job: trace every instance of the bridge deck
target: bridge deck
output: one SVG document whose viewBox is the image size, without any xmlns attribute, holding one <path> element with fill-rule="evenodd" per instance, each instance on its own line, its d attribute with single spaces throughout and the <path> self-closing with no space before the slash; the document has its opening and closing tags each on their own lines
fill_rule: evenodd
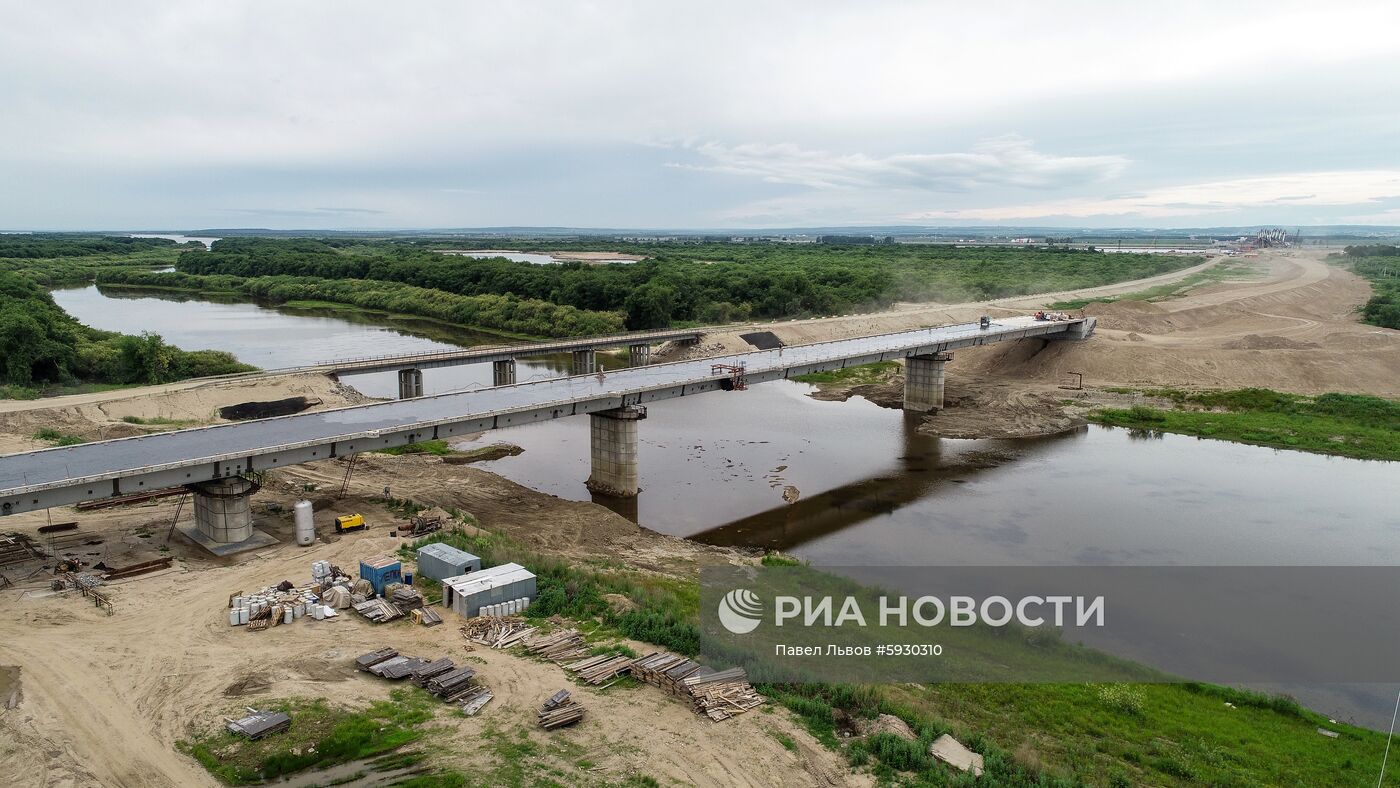
<svg viewBox="0 0 1400 788">
<path fill-rule="evenodd" d="M 269 371 L 283 374 L 290 372 L 315 372 L 348 374 L 414 368 L 423 369 L 473 363 L 479 363 L 561 353 L 592 348 L 618 347 L 633 344 L 655 344 L 675 340 L 693 340 L 703 333 L 698 329 L 676 329 L 672 330 L 640 331 L 625 334 L 469 348 L 416 354 L 340 359 L 302 367 Z"/>
<path fill-rule="evenodd" d="M 1079 321 L 1051 323 L 1017 318 L 996 321 L 987 330 L 970 323 L 612 371 L 601 380 L 594 376 L 559 378 L 246 422 L 219 425 L 0 456 L 0 513 L 11 513 L 218 478 L 431 439 L 436 439 L 720 389 L 729 376 L 711 371 L 713 364 L 745 365 L 748 382 L 755 383 L 876 361 L 1080 329 Z"/>
</svg>

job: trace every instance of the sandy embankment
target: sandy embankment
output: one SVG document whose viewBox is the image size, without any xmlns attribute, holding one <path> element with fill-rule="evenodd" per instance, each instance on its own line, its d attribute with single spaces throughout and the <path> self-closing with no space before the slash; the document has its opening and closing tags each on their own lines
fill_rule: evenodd
<svg viewBox="0 0 1400 788">
<path fill-rule="evenodd" d="M 1356 307 L 1370 297 L 1370 286 L 1365 280 L 1323 262 L 1324 251 L 1267 252 L 1252 262 L 1257 278 L 1202 287 L 1180 298 L 1154 303 L 1128 301 L 1091 305 L 1083 311 L 1098 318 L 1096 334 L 1086 342 L 1032 340 L 959 350 L 947 367 L 946 409 L 925 421 L 924 431 L 949 437 L 1024 436 L 1064 430 L 1081 423 L 1076 414 L 1087 404 L 1124 405 L 1132 396 L 1103 391 L 1105 387 L 1176 387 L 1189 389 L 1263 387 L 1306 395 L 1337 391 L 1400 398 L 1400 332 L 1356 323 Z M 902 313 L 777 324 L 771 330 L 788 343 L 818 341 L 856 332 L 890 331 L 916 327 L 931 313 L 907 311 Z M 1008 314 L 1010 302 L 1029 310 L 1072 293 L 1049 297 L 937 307 L 945 322 L 975 319 L 978 314 Z M 902 374 L 874 387 L 824 386 L 823 399 L 863 395 L 879 403 L 897 407 L 902 397 Z M 734 331 L 706 336 L 706 347 L 730 350 L 743 343 Z M 1122 285 L 1082 292 L 1124 291 Z M 1081 381 L 1085 391 L 1065 390 Z"/>
</svg>

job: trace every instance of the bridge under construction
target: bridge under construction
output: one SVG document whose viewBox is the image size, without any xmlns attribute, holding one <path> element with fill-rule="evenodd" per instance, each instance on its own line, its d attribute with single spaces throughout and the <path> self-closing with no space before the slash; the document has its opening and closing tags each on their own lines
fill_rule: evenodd
<svg viewBox="0 0 1400 788">
<path fill-rule="evenodd" d="M 628 497 L 638 491 L 637 436 L 649 402 L 712 391 L 745 389 L 748 385 L 886 360 L 905 359 L 905 408 L 926 412 L 943 406 L 944 367 L 956 349 L 1031 338 L 1084 340 L 1093 332 L 1094 318 L 1049 321 L 1020 317 L 927 328 L 585 374 L 251 421 L 232 423 L 0 456 L 0 514 L 11 514 L 186 485 L 195 492 L 197 508 L 216 518 L 229 511 L 242 512 L 254 486 L 245 479 L 256 472 L 430 440 L 442 440 L 544 420 L 587 414 L 591 420 L 591 490 Z M 230 529 L 221 521 L 209 529 Z M 597 346 L 579 339 L 579 347 Z"/>
</svg>

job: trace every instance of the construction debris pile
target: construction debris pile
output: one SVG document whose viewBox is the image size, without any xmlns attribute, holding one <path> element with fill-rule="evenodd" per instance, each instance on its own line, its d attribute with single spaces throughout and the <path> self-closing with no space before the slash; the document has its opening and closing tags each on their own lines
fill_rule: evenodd
<svg viewBox="0 0 1400 788">
<path fill-rule="evenodd" d="M 573 724 L 577 722 L 583 718 L 585 709 L 582 705 L 572 699 L 569 690 L 565 689 L 559 691 L 544 702 L 538 714 L 538 723 L 540 727 L 549 730 Z"/>
<path fill-rule="evenodd" d="M 54 582 L 60 586 L 57 590 L 64 590 L 70 588 L 78 590 L 82 595 L 92 600 L 97 607 L 102 607 L 110 616 L 113 611 L 113 605 L 109 596 L 97 588 L 104 582 L 99 578 L 87 573 L 75 573 L 65 572 Z"/>
<path fill-rule="evenodd" d="M 498 649 L 508 648 L 536 632 L 536 627 L 526 625 L 522 619 L 517 617 L 492 617 L 480 616 L 468 620 L 459 630 L 467 640 Z"/>
<path fill-rule="evenodd" d="M 476 681 L 476 669 L 467 666 L 459 667 L 448 657 L 430 661 L 401 654 L 393 647 L 385 647 L 355 658 L 356 669 L 393 681 L 409 678 L 414 683 L 445 702 L 459 704 L 466 715 L 474 715 L 494 697 L 490 690 Z"/>
<path fill-rule="evenodd" d="M 532 636 L 523 641 L 526 651 L 532 655 L 557 662 L 561 662 L 587 656 L 590 650 L 581 633 L 571 628 L 551 633 Z"/>
<path fill-rule="evenodd" d="M 593 685 L 601 685 L 606 681 L 608 686 L 622 674 L 629 671 L 634 661 L 630 656 L 617 654 L 605 654 L 562 664 L 563 668 L 581 680 Z"/>
<path fill-rule="evenodd" d="M 660 687 L 672 694 L 689 700 L 695 711 L 717 721 L 745 712 L 762 704 L 763 700 L 747 681 L 746 671 L 740 667 L 717 671 L 683 656 L 665 652 L 655 652 L 634 661 L 630 667 L 631 674 L 640 680 Z"/>
<path fill-rule="evenodd" d="M 384 623 L 401 617 L 411 612 L 424 610 L 424 599 L 418 591 L 410 586 L 399 583 L 391 583 L 386 586 L 384 597 L 368 599 L 351 605 L 356 611 L 375 623 Z M 434 613 L 428 616 L 415 615 L 414 620 L 420 623 L 428 624 L 430 620 L 436 618 L 436 623 L 441 623 L 441 619 Z"/>
<path fill-rule="evenodd" d="M 717 671 L 683 656 L 665 652 L 655 652 L 635 659 L 619 654 L 590 655 L 590 649 L 578 631 L 570 629 L 541 633 L 518 617 L 483 617 L 471 618 L 460 630 L 465 639 L 497 649 L 506 649 L 519 645 L 529 654 L 554 661 L 582 681 L 595 686 L 609 686 L 627 672 L 640 680 L 660 687 L 671 694 L 687 700 L 696 712 L 718 722 L 761 705 L 764 701 L 748 682 L 746 671 L 740 667 Z"/>
</svg>

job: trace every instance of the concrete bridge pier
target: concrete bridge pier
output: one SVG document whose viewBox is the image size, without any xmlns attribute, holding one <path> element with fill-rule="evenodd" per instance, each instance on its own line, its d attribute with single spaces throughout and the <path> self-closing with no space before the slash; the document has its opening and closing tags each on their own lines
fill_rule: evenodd
<svg viewBox="0 0 1400 788">
<path fill-rule="evenodd" d="M 952 353 L 936 353 L 932 354 L 911 356 L 906 359 L 904 401 L 903 406 L 905 410 L 924 412 L 943 409 L 944 401 L 945 375 L 944 367 L 947 361 L 952 359 Z"/>
<path fill-rule="evenodd" d="M 512 359 L 492 361 L 493 381 L 493 386 L 499 386 L 514 385 L 516 382 L 516 361 Z"/>
<path fill-rule="evenodd" d="M 407 399 L 420 397 L 424 394 L 423 383 L 423 376 L 421 370 L 413 368 L 398 370 L 398 399 Z"/>
<path fill-rule="evenodd" d="M 646 417 L 646 408 L 641 406 L 627 406 L 620 408 L 590 414 L 590 434 L 591 474 L 585 486 L 595 494 L 624 498 L 634 497 L 640 492 L 638 468 L 638 422 Z"/>
<path fill-rule="evenodd" d="M 650 344 L 633 344 L 629 346 L 629 367 L 636 367 L 646 366 L 650 364 L 651 348 Z"/>
<path fill-rule="evenodd" d="M 572 365 L 571 372 L 573 376 L 593 374 L 596 370 L 596 351 L 592 348 L 572 351 Z"/>
<path fill-rule="evenodd" d="M 177 529 L 189 539 L 217 556 L 230 555 L 276 543 L 276 539 L 253 528 L 251 497 L 260 487 L 254 481 L 238 476 L 186 485 L 193 495 L 193 524 L 177 524 Z"/>
</svg>

